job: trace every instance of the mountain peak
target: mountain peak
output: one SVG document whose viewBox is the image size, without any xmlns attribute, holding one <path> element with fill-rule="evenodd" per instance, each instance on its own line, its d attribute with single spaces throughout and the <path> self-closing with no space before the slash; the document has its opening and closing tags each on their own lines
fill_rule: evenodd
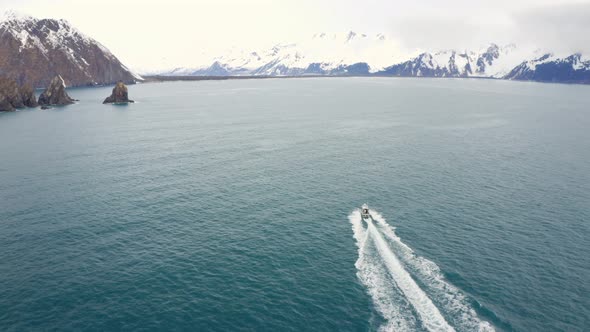
<svg viewBox="0 0 590 332">
<path fill-rule="evenodd" d="M 353 31 L 350 31 L 347 36 L 346 41 L 348 42 L 355 38 L 357 35 L 357 33 Z"/>
<path fill-rule="evenodd" d="M 495 43 L 490 43 L 490 44 L 487 50 L 490 51 L 498 51 L 500 47 Z"/>
<path fill-rule="evenodd" d="M 17 20 L 19 21 L 30 20 L 34 20 L 35 19 L 31 16 L 27 14 L 14 10 L 10 9 L 10 10 L 5 11 L 0 20 L 0 22 L 13 21 Z"/>
</svg>

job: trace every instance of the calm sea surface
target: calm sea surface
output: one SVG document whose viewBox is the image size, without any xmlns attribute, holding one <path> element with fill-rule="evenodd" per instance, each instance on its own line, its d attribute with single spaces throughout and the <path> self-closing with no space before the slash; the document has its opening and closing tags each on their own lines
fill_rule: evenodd
<svg viewBox="0 0 590 332">
<path fill-rule="evenodd" d="M 541 84 L 483 80 L 359 78 L 325 78 L 155 83 L 129 86 L 130 96 L 139 102 L 128 106 L 101 105 L 111 88 L 71 89 L 70 94 L 81 101 L 68 107 L 0 114 L 0 331 L 55 330 L 368 331 L 379 330 L 422 330 L 589 331 L 590 323 L 590 86 Z M 367 201 L 373 210 L 374 220 L 364 224 L 355 209 Z"/>
</svg>

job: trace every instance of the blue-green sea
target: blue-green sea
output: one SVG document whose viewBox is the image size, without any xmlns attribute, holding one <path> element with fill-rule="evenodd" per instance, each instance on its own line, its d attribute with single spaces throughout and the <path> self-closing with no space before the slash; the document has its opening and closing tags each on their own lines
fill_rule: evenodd
<svg viewBox="0 0 590 332">
<path fill-rule="evenodd" d="M 303 78 L 150 83 L 129 86 L 129 95 L 138 102 L 127 106 L 101 105 L 110 87 L 69 89 L 78 104 L 46 110 L 34 109 L 0 114 L 0 331 L 492 331 L 590 331 L 590 86 L 547 84 L 469 79 Z M 368 202 L 374 220 L 362 222 L 357 208 Z"/>
</svg>

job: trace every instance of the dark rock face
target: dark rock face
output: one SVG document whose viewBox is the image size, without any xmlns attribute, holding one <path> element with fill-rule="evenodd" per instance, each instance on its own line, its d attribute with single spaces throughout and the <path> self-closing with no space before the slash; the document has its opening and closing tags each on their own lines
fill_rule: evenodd
<svg viewBox="0 0 590 332">
<path fill-rule="evenodd" d="M 62 77 L 58 75 L 52 79 L 49 85 L 45 91 L 39 96 L 38 104 L 43 106 L 52 105 L 65 105 L 74 103 L 76 100 L 71 98 L 65 91 L 65 83 Z"/>
<path fill-rule="evenodd" d="M 351 65 L 341 65 L 334 69 L 329 72 L 329 75 L 341 75 L 346 76 L 344 75 L 361 76 L 368 76 L 370 73 L 370 68 L 368 64 L 363 62 L 359 62 Z"/>
<path fill-rule="evenodd" d="M 0 109 L 4 111 L 13 111 L 17 108 L 21 108 L 25 106 L 24 105 L 18 86 L 14 80 L 4 78 L 0 80 Z"/>
<path fill-rule="evenodd" d="M 378 73 L 379 75 L 398 76 L 403 76 L 412 77 L 416 76 L 433 77 L 442 77 L 447 76 L 448 72 L 445 68 L 439 68 L 433 61 L 433 56 L 429 53 L 422 53 L 415 58 L 408 61 L 385 68 L 384 70 Z"/>
<path fill-rule="evenodd" d="M 69 86 L 82 86 L 112 84 L 118 81 L 132 83 L 139 79 L 116 58 L 112 53 L 99 43 L 83 34 L 64 20 L 38 19 L 31 17 L 8 16 L 5 20 L 0 22 L 0 72 L 4 76 L 14 79 L 21 85 L 26 82 L 31 84 L 33 88 L 46 87 L 54 76 L 61 74 Z"/>
<path fill-rule="evenodd" d="M 12 105 L 12 104 L 8 102 L 5 98 L 5 96 L 0 93 L 0 111 L 6 112 L 6 111 L 10 112 L 11 111 L 15 111 L 15 109 Z"/>
<path fill-rule="evenodd" d="M 480 73 L 484 73 L 486 68 L 486 66 L 491 66 L 494 62 L 494 61 L 500 57 L 500 51 L 499 46 L 495 44 L 491 44 L 486 51 L 478 57 L 476 64 L 477 72 Z"/>
<path fill-rule="evenodd" d="M 20 89 L 23 102 L 26 107 L 37 107 L 38 105 L 37 99 L 35 95 L 35 92 L 31 85 L 27 84 Z"/>
<path fill-rule="evenodd" d="M 312 63 L 306 68 L 305 73 L 305 74 L 312 75 L 323 75 L 327 72 L 322 68 L 322 63 Z"/>
<path fill-rule="evenodd" d="M 134 103 L 134 101 L 133 100 L 129 100 L 128 95 L 128 90 L 126 86 L 123 82 L 118 82 L 114 88 L 113 88 L 111 96 L 107 97 L 104 101 L 103 104 L 112 103 Z"/>
<path fill-rule="evenodd" d="M 7 78 L 0 78 L 0 111 L 13 111 L 18 108 L 31 107 L 36 107 L 37 105 L 35 98 L 34 91 L 29 85 L 19 88 L 17 83 L 15 80 Z"/>
</svg>

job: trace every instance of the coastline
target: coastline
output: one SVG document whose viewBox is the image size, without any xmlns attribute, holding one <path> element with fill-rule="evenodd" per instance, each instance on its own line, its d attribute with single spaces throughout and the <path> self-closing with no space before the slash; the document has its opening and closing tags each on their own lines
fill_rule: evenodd
<svg viewBox="0 0 590 332">
<path fill-rule="evenodd" d="M 589 86 L 590 82 L 585 83 L 581 82 L 555 81 L 516 80 L 490 77 L 441 77 L 419 76 L 397 76 L 375 75 L 309 75 L 287 76 L 209 76 L 176 76 L 154 75 L 142 75 L 144 80 L 135 83 L 155 83 L 166 82 L 189 81 L 204 81 L 227 80 L 239 80 L 262 79 L 289 79 L 312 78 L 374 78 L 419 79 L 450 79 L 473 80 L 487 80 L 504 81 L 528 83 L 558 84 L 573 85 L 578 85 Z"/>
</svg>

